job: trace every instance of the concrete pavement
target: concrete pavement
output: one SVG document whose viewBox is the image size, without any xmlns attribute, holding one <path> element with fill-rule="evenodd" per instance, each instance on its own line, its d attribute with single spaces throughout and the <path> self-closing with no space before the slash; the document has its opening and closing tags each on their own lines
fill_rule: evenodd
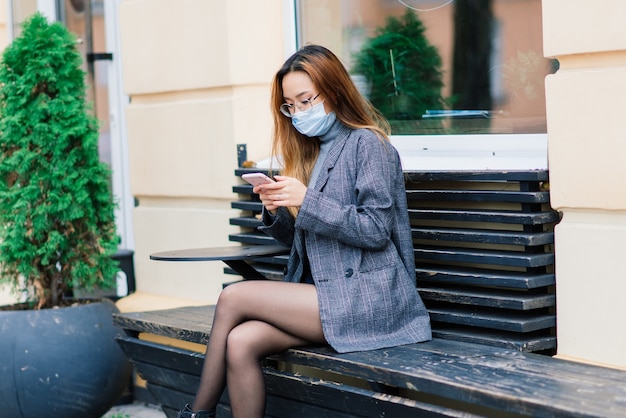
<svg viewBox="0 0 626 418">
<path fill-rule="evenodd" d="M 102 418 L 166 418 L 165 414 L 158 406 L 139 402 L 135 402 L 130 404 L 116 406 L 110 409 Z"/>
</svg>

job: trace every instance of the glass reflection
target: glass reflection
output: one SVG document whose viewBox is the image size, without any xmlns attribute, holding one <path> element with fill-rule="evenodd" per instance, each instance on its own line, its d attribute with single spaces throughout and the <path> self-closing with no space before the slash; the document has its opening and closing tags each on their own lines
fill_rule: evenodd
<svg viewBox="0 0 626 418">
<path fill-rule="evenodd" d="M 543 58 L 541 0 L 340 0 L 300 0 L 298 10 L 300 18 L 299 44 L 319 43 L 331 48 L 341 56 L 365 94 L 389 119 L 396 134 L 546 133 L 544 78 L 558 69 L 558 61 Z"/>
</svg>

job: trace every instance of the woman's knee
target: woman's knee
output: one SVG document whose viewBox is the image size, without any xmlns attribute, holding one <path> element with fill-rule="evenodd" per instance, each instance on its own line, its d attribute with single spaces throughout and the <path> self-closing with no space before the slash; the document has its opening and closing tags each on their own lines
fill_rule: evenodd
<svg viewBox="0 0 626 418">
<path fill-rule="evenodd" d="M 227 340 L 226 353 L 227 361 L 230 367 L 241 365 L 247 365 L 258 362 L 261 356 L 259 348 L 261 344 L 257 337 L 258 335 L 253 328 L 246 322 L 232 329 L 228 336 Z"/>
<path fill-rule="evenodd" d="M 216 306 L 217 312 L 236 312 L 246 305 L 243 303 L 244 295 L 243 289 L 240 289 L 240 283 L 236 283 L 225 287 L 220 293 Z"/>
</svg>

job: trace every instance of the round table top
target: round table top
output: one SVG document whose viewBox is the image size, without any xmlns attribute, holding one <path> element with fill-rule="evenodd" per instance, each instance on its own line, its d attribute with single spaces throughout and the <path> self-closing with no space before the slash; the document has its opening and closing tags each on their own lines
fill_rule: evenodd
<svg viewBox="0 0 626 418">
<path fill-rule="evenodd" d="M 150 259 L 161 261 L 205 261 L 228 260 L 242 260 L 262 257 L 265 256 L 272 256 L 288 254 L 289 248 L 279 245 L 252 245 L 248 246 L 235 246 L 215 247 L 172 250 L 150 254 Z"/>
</svg>

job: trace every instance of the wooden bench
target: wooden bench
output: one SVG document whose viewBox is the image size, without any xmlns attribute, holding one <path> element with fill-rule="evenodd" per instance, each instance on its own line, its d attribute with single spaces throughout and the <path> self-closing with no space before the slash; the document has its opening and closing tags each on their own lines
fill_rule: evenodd
<svg viewBox="0 0 626 418">
<path fill-rule="evenodd" d="M 560 360 L 532 352 L 553 353 L 556 346 L 552 229 L 559 215 L 550 209 L 546 172 L 482 173 L 407 173 L 407 192 L 417 266 L 418 288 L 430 312 L 435 338 L 430 342 L 367 352 L 338 354 L 326 347 L 302 347 L 264 360 L 268 392 L 267 417 L 309 416 L 313 417 L 492 416 L 626 416 L 626 372 Z M 118 340 L 168 417 L 175 417 L 177 409 L 194 398 L 203 359 L 202 345 L 197 352 L 139 337 L 150 334 L 204 345 L 208 341 L 214 306 L 205 306 L 115 315 L 114 321 L 127 331 Z M 243 229 L 229 238 L 233 241 L 257 245 L 274 244 L 273 240 L 257 231 L 260 204 L 247 185 L 237 185 L 233 189 L 241 197 L 232 206 L 242 210 L 242 216 L 230 220 Z M 280 279 L 287 256 L 271 256 L 258 259 L 253 266 L 269 279 Z M 228 397 L 224 394 L 218 412 L 229 416 Z"/>
<path fill-rule="evenodd" d="M 556 359 L 547 356 L 492 346 L 435 338 L 430 342 L 367 352 L 338 354 L 325 347 L 294 349 L 266 360 L 264 369 L 268 388 L 267 417 L 382 417 L 427 416 L 470 417 L 474 416 L 593 417 L 623 417 L 626 412 L 626 372 Z M 147 380 L 149 389 L 168 417 L 174 417 L 181 404 L 192 401 L 197 387 L 204 354 L 197 352 L 139 339 L 137 333 L 155 334 L 185 341 L 207 344 L 214 307 L 204 306 L 118 315 L 115 322 L 130 332 L 118 340 L 142 377 Z M 228 397 L 224 395 L 219 406 L 220 417 L 229 415 Z"/>
</svg>

